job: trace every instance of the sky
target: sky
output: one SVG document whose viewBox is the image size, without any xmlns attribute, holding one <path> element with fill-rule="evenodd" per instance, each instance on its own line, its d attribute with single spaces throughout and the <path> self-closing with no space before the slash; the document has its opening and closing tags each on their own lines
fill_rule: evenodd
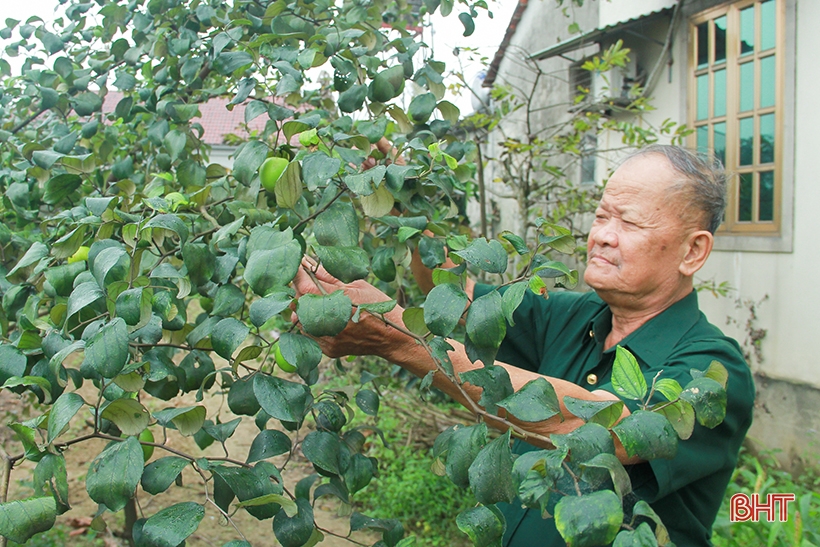
<svg viewBox="0 0 820 547">
<path fill-rule="evenodd" d="M 502 40 L 516 4 L 518 0 L 489 0 L 489 7 L 494 16 L 491 20 L 485 11 L 480 11 L 475 21 L 476 29 L 471 37 L 463 37 L 463 27 L 457 16 L 460 5 L 459 3 L 448 17 L 434 16 L 432 33 L 426 31 L 425 40 L 435 49 L 435 58 L 445 62 L 449 70 L 457 68 L 461 58 L 465 78 L 471 82 L 476 74 L 481 70 L 481 63 L 471 62 L 466 58 L 470 56 L 463 52 L 463 48 L 477 48 L 476 57 L 486 56 L 488 64 Z M 23 21 L 32 15 L 37 15 L 46 20 L 54 17 L 57 0 L 0 0 L 0 25 L 7 17 Z M 461 109 L 463 115 L 472 111 L 468 94 L 459 97 L 453 96 L 446 97 Z M 452 51 L 457 48 L 461 48 L 462 52 L 459 59 L 452 55 Z"/>
</svg>

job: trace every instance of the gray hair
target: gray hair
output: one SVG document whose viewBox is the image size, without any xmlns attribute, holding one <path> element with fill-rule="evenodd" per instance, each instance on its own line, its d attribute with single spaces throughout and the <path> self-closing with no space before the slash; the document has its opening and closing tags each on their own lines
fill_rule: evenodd
<svg viewBox="0 0 820 547">
<path fill-rule="evenodd" d="M 654 144 L 643 148 L 630 155 L 623 163 L 635 158 L 653 154 L 662 155 L 683 179 L 675 183 L 671 190 L 681 193 L 685 203 L 685 214 L 689 215 L 693 211 L 701 228 L 706 229 L 713 234 L 721 224 L 726 206 L 726 195 L 727 177 L 722 164 L 718 159 L 705 156 L 678 146 Z"/>
</svg>

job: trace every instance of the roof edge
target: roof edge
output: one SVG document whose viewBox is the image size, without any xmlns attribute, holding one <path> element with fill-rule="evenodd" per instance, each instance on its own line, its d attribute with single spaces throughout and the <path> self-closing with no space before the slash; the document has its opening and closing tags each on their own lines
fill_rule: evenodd
<svg viewBox="0 0 820 547">
<path fill-rule="evenodd" d="M 504 57 L 507 49 L 516 31 L 518 25 L 528 4 L 528 0 L 519 0 L 509 23 L 504 37 L 495 54 L 482 84 L 482 87 L 491 87 L 497 76 L 500 64 Z"/>
</svg>

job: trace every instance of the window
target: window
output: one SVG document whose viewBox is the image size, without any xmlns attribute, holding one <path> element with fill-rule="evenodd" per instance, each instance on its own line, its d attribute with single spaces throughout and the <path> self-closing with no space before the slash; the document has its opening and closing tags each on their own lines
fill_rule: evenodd
<svg viewBox="0 0 820 547">
<path fill-rule="evenodd" d="M 733 173 L 728 191 L 728 207 L 719 234 L 779 236 L 781 227 L 782 143 L 783 50 L 784 0 L 746 0 L 719 7 L 695 16 L 691 24 L 690 95 L 689 119 L 694 131 L 691 144 L 700 151 L 711 152 L 724 163 L 729 173 Z"/>
</svg>

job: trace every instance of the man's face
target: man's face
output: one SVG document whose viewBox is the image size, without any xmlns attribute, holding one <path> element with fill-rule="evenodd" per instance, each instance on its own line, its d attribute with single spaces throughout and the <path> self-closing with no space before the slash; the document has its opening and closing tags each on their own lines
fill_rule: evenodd
<svg viewBox="0 0 820 547">
<path fill-rule="evenodd" d="M 638 302 L 648 297 L 661 296 L 678 288 L 682 278 L 679 268 L 685 251 L 685 228 L 680 216 L 681 200 L 670 191 L 670 186 L 675 179 L 675 173 L 664 156 L 654 154 L 633 158 L 617 169 L 608 182 L 596 213 L 587 244 L 588 262 L 584 277 L 587 284 L 595 289 L 607 303 L 616 298 L 623 303 Z"/>
</svg>

